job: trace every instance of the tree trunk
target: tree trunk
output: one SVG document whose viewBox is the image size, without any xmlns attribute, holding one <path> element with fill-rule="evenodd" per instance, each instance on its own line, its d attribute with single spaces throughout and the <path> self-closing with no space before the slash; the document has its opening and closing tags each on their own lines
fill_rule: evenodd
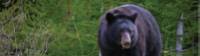
<svg viewBox="0 0 200 56">
<path fill-rule="evenodd" d="M 182 14 L 179 21 L 178 20 L 177 30 L 176 35 L 177 33 L 176 44 L 176 53 L 177 51 L 176 56 L 182 56 L 182 51 L 183 51 L 182 47 L 182 43 L 183 33 L 184 28 L 183 21 L 183 14 Z"/>
</svg>

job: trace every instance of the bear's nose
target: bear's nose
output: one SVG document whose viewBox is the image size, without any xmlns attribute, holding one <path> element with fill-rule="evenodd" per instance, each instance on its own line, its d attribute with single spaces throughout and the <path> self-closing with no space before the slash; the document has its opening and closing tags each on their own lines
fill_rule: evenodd
<svg viewBox="0 0 200 56">
<path fill-rule="evenodd" d="M 131 44 L 131 38 L 129 33 L 127 32 L 123 32 L 122 34 L 121 41 L 121 45 L 123 49 L 127 49 L 130 48 Z"/>
<path fill-rule="evenodd" d="M 123 49 L 127 49 L 130 48 L 130 44 L 131 46 L 130 42 L 124 42 L 123 44 L 122 42 L 122 47 Z"/>
</svg>

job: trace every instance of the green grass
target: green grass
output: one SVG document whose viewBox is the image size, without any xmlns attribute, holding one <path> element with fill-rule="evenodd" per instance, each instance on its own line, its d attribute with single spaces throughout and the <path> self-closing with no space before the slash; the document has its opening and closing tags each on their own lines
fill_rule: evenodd
<svg viewBox="0 0 200 56">
<path fill-rule="evenodd" d="M 177 22 L 180 17 L 180 14 L 183 13 L 185 18 L 184 25 L 185 23 L 185 28 L 184 32 L 185 32 L 183 44 L 184 47 L 187 43 L 192 43 L 191 40 L 194 37 L 198 30 L 197 21 L 193 16 L 195 16 L 195 12 L 189 9 L 193 6 L 192 3 L 196 1 L 185 0 L 181 1 L 177 0 L 167 0 L 163 1 L 157 0 L 83 0 L 71 0 L 70 8 L 71 12 L 71 16 L 67 12 L 69 8 L 68 5 L 68 1 L 70 0 L 36 0 L 32 2 L 28 0 L 24 0 L 23 13 L 25 14 L 21 16 L 21 12 L 17 11 L 18 12 L 12 12 L 21 7 L 19 5 L 19 0 L 17 0 L 17 3 L 7 9 L 3 9 L 5 10 L 0 12 L 0 23 L 4 22 L 9 19 L 5 17 L 13 16 L 13 14 L 20 15 L 15 20 L 11 20 L 0 28 L 0 33 L 3 34 L 7 35 L 11 37 L 10 41 L 7 41 L 12 43 L 7 44 L 7 45 L 11 45 L 10 49 L 6 49 L 0 48 L 0 55 L 4 56 L 5 54 L 5 50 L 9 50 L 8 53 L 15 49 L 19 49 L 22 54 L 22 55 L 29 56 L 98 56 L 97 34 L 99 25 L 99 17 L 106 11 L 110 9 L 121 5 L 127 3 L 136 4 L 145 8 L 152 12 L 153 15 L 155 16 L 158 23 L 160 27 L 163 37 L 163 46 L 164 44 L 163 56 L 175 56 L 175 50 L 174 52 L 176 40 L 176 28 Z M 197 50 L 193 50 L 193 49 L 198 47 L 194 47 L 194 48 L 189 49 L 184 52 L 184 56 L 190 56 L 195 54 L 196 55 Z M 0 46 L 1 44 L 3 47 L 3 42 L 0 42 Z M 13 9 L 13 8 L 17 8 L 17 9 Z"/>
</svg>

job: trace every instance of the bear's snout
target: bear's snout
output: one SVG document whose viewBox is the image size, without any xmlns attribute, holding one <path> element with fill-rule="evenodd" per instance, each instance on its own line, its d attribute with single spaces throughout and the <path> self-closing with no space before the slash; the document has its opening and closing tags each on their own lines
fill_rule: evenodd
<svg viewBox="0 0 200 56">
<path fill-rule="evenodd" d="M 122 33 L 121 34 L 121 46 L 123 49 L 127 49 L 131 47 L 131 38 L 129 33 L 128 32 L 124 32 Z"/>
</svg>

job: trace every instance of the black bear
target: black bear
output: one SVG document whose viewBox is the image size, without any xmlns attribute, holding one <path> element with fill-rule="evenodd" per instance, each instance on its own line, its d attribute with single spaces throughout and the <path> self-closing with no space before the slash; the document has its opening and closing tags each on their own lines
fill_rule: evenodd
<svg viewBox="0 0 200 56">
<path fill-rule="evenodd" d="M 100 17 L 100 24 L 98 36 L 98 42 L 100 50 L 100 56 L 159 56 L 161 55 L 162 47 L 162 42 L 160 30 L 158 25 L 155 19 L 150 12 L 141 7 L 138 6 L 133 4 L 127 4 L 115 8 L 108 11 Z"/>
</svg>

